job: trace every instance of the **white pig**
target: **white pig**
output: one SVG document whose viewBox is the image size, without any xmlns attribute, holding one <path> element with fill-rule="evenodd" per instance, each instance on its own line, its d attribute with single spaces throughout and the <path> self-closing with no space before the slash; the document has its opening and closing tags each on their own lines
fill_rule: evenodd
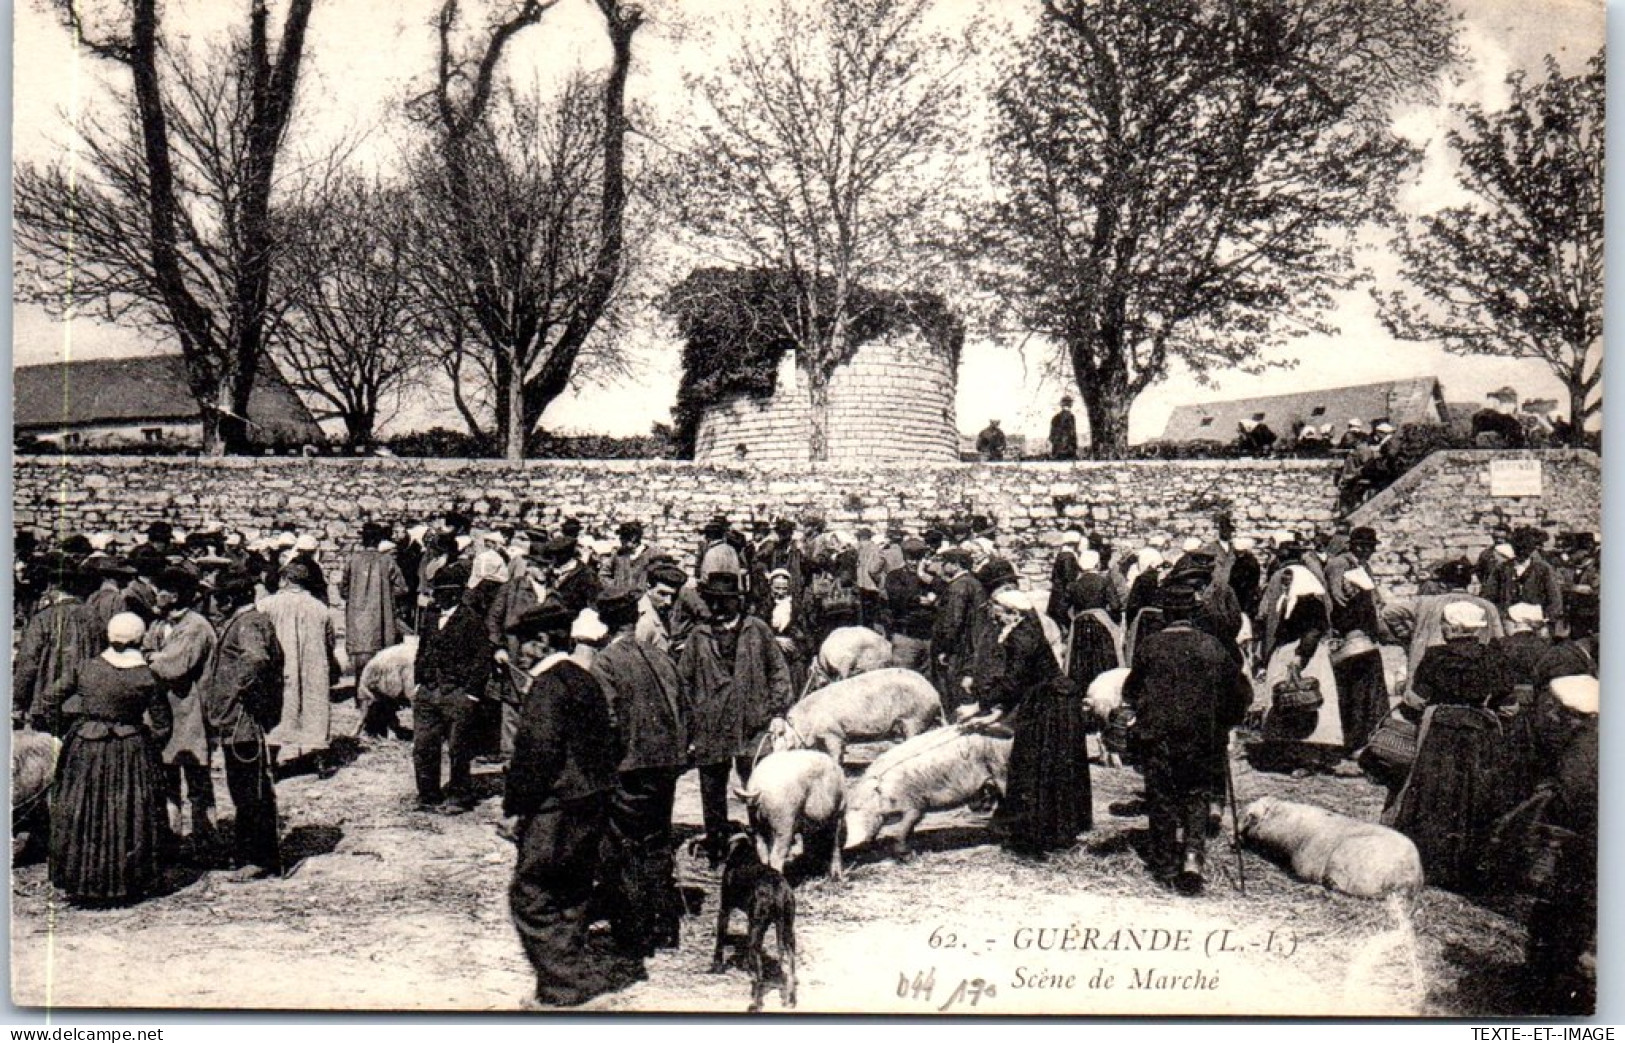
<svg viewBox="0 0 1625 1043">
<path fill-rule="evenodd" d="M 870 671 L 890 666 L 892 659 L 891 644 L 885 637 L 865 627 L 853 626 L 836 628 L 825 638 L 812 664 L 802 695 L 806 695 L 832 682 Z"/>
<path fill-rule="evenodd" d="M 930 731 L 895 746 L 873 762 L 847 792 L 846 845 L 850 850 L 874 839 L 887 820 L 900 815 L 902 820 L 894 841 L 898 854 L 905 854 L 911 833 L 927 811 L 950 809 L 971 802 L 991 783 L 1001 794 L 1005 790 L 1012 739 L 951 725 Z"/>
<path fill-rule="evenodd" d="M 414 666 L 419 640 L 416 635 L 407 635 L 402 642 L 381 650 L 367 664 L 357 682 L 355 700 L 359 716 L 358 731 L 367 724 L 369 708 L 376 702 L 382 702 L 387 706 L 398 709 L 408 706 L 415 689 L 415 673 Z"/>
<path fill-rule="evenodd" d="M 809 853 L 826 844 L 831 849 L 829 875 L 838 880 L 843 878 L 840 835 L 844 805 L 844 775 L 837 761 L 824 752 L 813 750 L 793 750 L 768 754 L 752 770 L 748 786 L 733 792 L 746 806 L 761 858 L 774 869 L 782 872 L 796 835 L 800 833 Z"/>
<path fill-rule="evenodd" d="M 940 696 L 928 679 L 906 668 L 887 667 L 837 681 L 804 697 L 770 727 L 774 751 L 820 747 L 840 762 L 848 742 L 883 739 L 899 731 L 906 740 L 920 733 L 941 717 Z"/>
<path fill-rule="evenodd" d="M 53 781 L 61 742 L 48 733 L 29 730 L 13 731 L 11 761 L 11 795 L 14 831 L 12 857 L 16 859 L 28 844 L 32 832 L 45 830 L 49 820 L 49 790 Z"/>
<path fill-rule="evenodd" d="M 1089 684 L 1084 702 L 1086 712 L 1093 718 L 1092 725 L 1104 729 L 1110 721 L 1111 713 L 1122 705 L 1122 690 L 1130 672 L 1130 668 L 1120 667 L 1102 672 Z M 1107 766 L 1122 767 L 1122 756 L 1106 748 L 1102 739 L 1102 763 Z"/>
<path fill-rule="evenodd" d="M 1425 884 L 1420 855 L 1411 838 L 1379 824 L 1355 819 L 1315 806 L 1266 797 L 1251 802 L 1241 820 L 1241 835 L 1247 844 L 1289 862 L 1294 877 L 1358 897 L 1376 897 L 1395 892 L 1414 896 Z"/>
</svg>

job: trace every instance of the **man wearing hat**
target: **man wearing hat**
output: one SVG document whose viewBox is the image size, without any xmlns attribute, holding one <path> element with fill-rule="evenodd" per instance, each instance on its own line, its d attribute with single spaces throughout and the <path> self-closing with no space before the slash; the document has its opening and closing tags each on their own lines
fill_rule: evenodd
<svg viewBox="0 0 1625 1043">
<path fill-rule="evenodd" d="M 662 555 L 660 548 L 646 542 L 643 524 L 634 520 L 622 523 L 617 529 L 619 546 L 613 557 L 610 569 L 610 587 L 636 590 L 640 595 L 648 588 L 648 572 L 654 561 Z"/>
<path fill-rule="evenodd" d="M 1064 631 L 1071 625 L 1071 615 L 1068 596 L 1072 584 L 1081 573 L 1077 554 L 1083 542 L 1082 529 L 1074 524 L 1062 532 L 1058 549 L 1050 571 L 1050 586 L 1045 613 Z"/>
<path fill-rule="evenodd" d="M 596 600 L 596 611 L 607 632 L 607 643 L 594 659 L 590 671 L 602 689 L 623 745 L 609 811 L 610 833 L 619 857 L 609 887 L 612 931 L 623 953 L 642 957 L 676 945 L 682 909 L 676 886 L 671 827 L 676 782 L 687 766 L 692 709 L 668 655 L 638 642 L 634 632 L 638 621 L 640 591 L 629 587 L 609 589 Z"/>
<path fill-rule="evenodd" d="M 1150 836 L 1146 860 L 1158 881 L 1188 894 L 1200 893 L 1204 885 L 1205 849 L 1211 803 L 1224 795 L 1230 730 L 1242 722 L 1254 693 L 1238 662 L 1215 637 L 1192 623 L 1200 604 L 1193 588 L 1178 583 L 1161 592 L 1159 600 L 1165 623 L 1162 629 L 1140 640 L 1133 667 L 1123 690 L 1123 705 L 1135 710 L 1135 735 L 1141 753 Z"/>
<path fill-rule="evenodd" d="M 756 556 L 755 576 L 752 583 L 752 595 L 768 591 L 767 577 L 774 572 L 782 570 L 789 574 L 791 597 L 799 602 L 804 586 L 804 569 L 803 552 L 795 538 L 796 523 L 787 517 L 781 517 L 774 521 L 772 538 L 761 545 Z M 759 599 L 758 610 L 765 608 Z"/>
<path fill-rule="evenodd" d="M 87 576 L 63 555 L 51 554 L 39 560 L 31 569 L 33 581 L 43 592 L 21 634 L 13 663 L 13 725 L 60 734 L 59 708 L 56 704 L 60 683 L 83 661 L 97 656 L 104 646 L 105 630 L 96 632 L 83 598 L 94 589 L 95 577 Z"/>
<path fill-rule="evenodd" d="M 345 645 L 357 685 L 368 662 L 380 651 L 400 641 L 398 621 L 401 606 L 409 591 L 405 577 L 393 556 L 381 550 L 380 545 L 389 534 L 388 526 L 368 520 L 362 527 L 360 537 L 361 548 L 350 556 L 340 577 L 339 593 L 345 604 Z"/>
<path fill-rule="evenodd" d="M 1443 612 L 1449 605 L 1467 602 L 1480 608 L 1488 619 L 1488 625 L 1478 638 L 1486 643 L 1503 635 L 1499 612 L 1493 604 L 1467 591 L 1472 579 L 1472 565 L 1465 557 L 1440 563 L 1436 568 L 1432 588 L 1438 592 L 1423 594 L 1410 603 L 1392 603 L 1382 607 L 1384 622 L 1392 630 L 1410 632 L 1406 677 L 1414 679 L 1427 649 L 1444 644 Z"/>
<path fill-rule="evenodd" d="M 127 582 L 124 591 L 125 610 L 130 611 L 149 623 L 157 617 L 156 592 L 153 580 L 161 571 L 169 566 L 168 559 L 148 543 L 134 547 L 126 562 L 135 573 L 135 578 Z"/>
<path fill-rule="evenodd" d="M 740 576 L 744 571 L 744 563 L 738 551 L 728 540 L 732 528 L 724 516 L 715 516 L 702 529 L 701 549 L 698 556 L 700 576 L 706 576 L 725 571 Z"/>
<path fill-rule="evenodd" d="M 235 811 L 233 849 L 234 873 L 227 879 L 245 881 L 282 873 L 272 761 L 264 737 L 279 722 L 283 704 L 284 667 L 282 650 L 271 620 L 254 607 L 255 579 L 244 571 L 226 571 L 218 578 L 214 591 L 217 614 L 224 620 L 208 670 L 202 699 L 208 724 L 220 743 L 228 788 Z"/>
<path fill-rule="evenodd" d="M 937 597 L 935 580 L 924 569 L 929 550 L 922 540 L 907 538 L 901 544 L 904 566 L 889 573 L 885 582 L 885 593 L 891 625 L 892 666 L 910 669 L 927 676 L 931 674 L 931 643 Z"/>
<path fill-rule="evenodd" d="M 1049 442 L 1052 460 L 1073 460 L 1077 457 L 1078 443 L 1076 420 L 1071 408 L 1073 401 L 1070 396 L 1063 396 L 1059 410 L 1051 419 L 1049 431 Z"/>
<path fill-rule="evenodd" d="M 85 567 L 99 578 L 101 584 L 98 590 L 87 598 L 86 603 L 90 624 L 105 635 L 106 626 L 115 614 L 132 610 L 125 590 L 136 577 L 136 572 L 127 562 L 115 557 L 103 556 L 87 560 Z"/>
<path fill-rule="evenodd" d="M 543 557 L 550 571 L 550 586 L 555 595 L 569 608 L 578 613 L 591 606 L 601 591 L 602 584 L 595 570 L 587 566 L 577 554 L 578 542 L 564 535 L 548 541 L 543 546 Z"/>
<path fill-rule="evenodd" d="M 151 672 L 165 690 L 173 722 L 171 734 L 161 754 L 171 833 L 179 837 L 184 831 L 183 800 L 190 809 L 190 836 L 195 854 L 204 852 L 214 831 L 215 793 L 210 772 L 213 745 L 203 705 L 209 665 L 218 639 L 210 622 L 196 610 L 200 586 L 197 577 L 186 569 L 171 567 L 156 578 L 160 616 L 146 632 L 143 647 Z"/>
<path fill-rule="evenodd" d="M 1500 562 L 1512 559 L 1513 553 L 1511 545 L 1512 526 L 1504 521 L 1497 521 L 1490 530 L 1490 545 L 1481 551 L 1474 565 L 1474 575 L 1478 583 L 1478 593 L 1488 601 L 1496 601 L 1495 585 L 1498 575 Z"/>
<path fill-rule="evenodd" d="M 939 554 L 944 585 L 939 596 L 932 630 L 931 651 L 939 691 L 942 697 L 945 711 L 950 717 L 961 707 L 974 702 L 964 683 L 972 674 L 975 625 L 987 596 L 986 590 L 971 571 L 971 558 L 968 552 L 958 548 L 952 548 Z"/>
<path fill-rule="evenodd" d="M 875 541 L 873 529 L 867 526 L 860 526 L 855 533 L 857 539 L 856 550 L 855 586 L 858 598 L 859 612 L 859 624 L 883 634 L 887 633 L 884 622 L 884 606 L 881 589 L 885 577 L 881 546 Z"/>
<path fill-rule="evenodd" d="M 1326 564 L 1327 590 L 1331 600 L 1330 620 L 1334 639 L 1331 660 L 1336 683 L 1346 752 L 1352 753 L 1364 743 L 1391 708 L 1378 640 L 1382 635 L 1376 586 L 1369 565 L 1379 541 L 1373 528 L 1362 526 L 1350 531 L 1347 550 L 1331 557 Z"/>
<path fill-rule="evenodd" d="M 490 661 L 482 652 L 487 646 L 485 620 L 467 604 L 467 584 L 471 571 L 467 562 L 457 562 L 438 570 L 433 581 L 434 604 L 424 623 L 414 664 L 417 693 L 413 701 L 413 761 L 419 810 L 437 810 L 445 814 L 457 814 L 473 808 L 472 775 L 473 746 L 471 730 L 475 711 L 489 675 Z M 449 784 L 442 789 L 441 752 L 445 747 L 450 762 Z"/>
<path fill-rule="evenodd" d="M 1338 443 L 1339 448 L 1350 450 L 1369 444 L 1369 438 L 1367 434 L 1365 422 L 1359 418 L 1350 418 L 1347 423 L 1347 429 Z"/>
<path fill-rule="evenodd" d="M 1489 393 L 1486 397 L 1486 407 L 1472 416 L 1472 433 L 1476 445 L 1482 448 L 1523 448 L 1525 439 L 1524 430 L 1518 419 L 1514 414 L 1519 397 L 1515 389 L 1508 386 Z"/>
<path fill-rule="evenodd" d="M 536 977 L 535 1003 L 550 1006 L 576 1006 L 606 992 L 616 990 L 644 977 L 642 961 L 598 947 L 588 936 L 589 908 L 595 884 L 607 874 L 601 856 L 610 828 L 611 802 L 623 749 L 602 688 L 589 670 L 566 654 L 571 642 L 570 631 L 579 614 L 554 597 L 526 610 L 512 630 L 521 644 L 522 702 L 513 758 L 505 777 L 504 814 L 518 819 L 515 833 L 518 855 L 509 892 L 511 918 Z"/>
<path fill-rule="evenodd" d="M 165 558 L 179 552 L 173 543 L 174 535 L 174 529 L 170 523 L 160 520 L 150 524 L 146 531 L 146 546 L 159 556 Z"/>
<path fill-rule="evenodd" d="M 680 645 L 674 636 L 673 623 L 674 610 L 681 594 L 690 587 L 688 575 L 666 558 L 653 564 L 648 574 L 649 586 L 639 603 L 639 615 L 634 634 L 636 640 L 645 646 L 671 656 L 680 652 Z"/>
<path fill-rule="evenodd" d="M 713 858 L 720 857 L 727 838 L 727 796 L 730 765 L 736 770 L 742 784 L 746 784 L 770 722 L 789 708 L 793 697 L 789 668 L 767 621 L 744 613 L 744 594 L 738 574 L 725 572 L 707 575 L 697 591 L 706 603 L 710 619 L 695 626 L 684 644 L 678 666 L 678 678 L 691 697 L 694 709 L 693 743 L 695 764 L 699 767 L 706 840 Z"/>
<path fill-rule="evenodd" d="M 1503 611 L 1512 604 L 1523 603 L 1540 605 L 1548 621 L 1556 622 L 1563 619 L 1563 596 L 1562 585 L 1556 571 L 1540 552 L 1547 541 L 1547 533 L 1532 527 L 1520 527 L 1512 533 L 1513 560 L 1501 563 L 1497 568 L 1494 581 L 1496 603 Z"/>
</svg>

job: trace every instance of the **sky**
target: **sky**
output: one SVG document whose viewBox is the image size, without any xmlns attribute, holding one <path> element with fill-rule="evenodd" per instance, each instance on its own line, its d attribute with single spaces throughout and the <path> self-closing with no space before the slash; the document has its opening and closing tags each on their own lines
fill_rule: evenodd
<svg viewBox="0 0 1625 1043">
<path fill-rule="evenodd" d="M 383 167 L 397 154 L 406 136 L 398 117 L 401 100 L 426 86 L 435 39 L 429 25 L 438 0 L 323 0 L 312 19 L 307 66 L 291 140 L 318 144 L 338 136 L 361 140 L 358 160 Z M 1180 404 L 1428 375 L 1438 376 L 1450 401 L 1480 401 L 1485 393 L 1509 383 L 1525 398 L 1567 398 L 1543 363 L 1451 355 L 1429 345 L 1395 341 L 1384 331 L 1364 290 L 1343 296 L 1329 318 L 1338 335 L 1304 338 L 1276 359 L 1289 365 L 1259 374 L 1224 373 L 1204 387 L 1177 369 L 1141 396 L 1131 413 L 1130 434 L 1134 442 L 1158 436 L 1171 409 Z M 1427 150 L 1415 182 L 1402 187 L 1402 205 L 1420 211 L 1452 203 L 1451 159 L 1443 140 L 1451 102 L 1506 103 L 1505 74 L 1520 67 L 1537 73 L 1549 53 L 1571 74 L 1602 44 L 1605 8 L 1600 0 L 1454 0 L 1464 19 L 1464 42 L 1472 63 L 1442 90 L 1438 105 L 1408 107 L 1395 115 L 1400 131 Z M 15 6 L 13 145 L 15 161 L 47 161 L 71 152 L 70 114 L 106 104 L 108 72 L 81 54 L 40 4 L 25 0 Z M 1018 347 L 997 346 L 971 336 L 963 353 L 956 410 L 961 431 L 972 434 L 996 417 L 1008 431 L 1041 439 L 1065 387 L 1054 371 L 1052 348 L 1037 340 Z M 542 420 L 551 431 L 641 434 L 669 418 L 678 382 L 679 343 L 662 321 L 651 318 L 631 344 L 633 373 L 614 382 L 588 383 L 554 402 Z M 683 74 L 713 67 L 734 42 L 734 22 L 712 14 L 724 5 L 678 0 L 645 8 L 663 20 L 640 32 L 629 97 L 655 106 L 680 104 Z M 517 37 L 507 63 L 510 75 L 543 82 L 576 64 L 601 65 L 608 59 L 600 18 L 590 0 L 559 0 L 540 25 Z M 33 305 L 18 305 L 13 314 L 15 364 L 173 351 L 174 347 L 83 318 L 61 323 Z M 169 0 L 166 15 L 194 46 L 216 39 L 246 8 L 249 0 Z M 416 407 L 385 428 L 461 425 L 449 405 Z M 947 23 L 986 16 L 986 0 L 938 0 L 935 16 Z M 1392 259 L 1379 251 L 1369 258 L 1382 286 L 1392 274 Z M 738 5 L 748 25 L 755 0 Z"/>
</svg>

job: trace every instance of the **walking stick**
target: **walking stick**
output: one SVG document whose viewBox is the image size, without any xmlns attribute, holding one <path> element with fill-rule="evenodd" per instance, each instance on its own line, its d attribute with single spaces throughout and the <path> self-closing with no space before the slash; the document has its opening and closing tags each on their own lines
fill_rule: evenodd
<svg viewBox="0 0 1625 1043">
<path fill-rule="evenodd" d="M 1226 792 L 1232 818 L 1233 840 L 1238 866 L 1238 885 L 1241 895 L 1246 896 L 1244 862 L 1239 825 L 1239 813 L 1230 757 L 1228 747 L 1225 756 L 1225 774 Z"/>
</svg>

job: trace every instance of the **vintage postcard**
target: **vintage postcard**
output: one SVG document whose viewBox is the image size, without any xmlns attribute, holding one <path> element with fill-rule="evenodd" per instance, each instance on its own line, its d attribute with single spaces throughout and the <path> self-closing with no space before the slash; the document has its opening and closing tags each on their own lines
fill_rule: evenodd
<svg viewBox="0 0 1625 1043">
<path fill-rule="evenodd" d="M 1595 1013 L 1598 846 L 1604 6 L 1599 0 L 756 0 L 727 6 L 694 0 L 44 0 L 15 6 L 11 1002 L 24 1016 L 82 1009 L 1508 1018 Z"/>
</svg>

